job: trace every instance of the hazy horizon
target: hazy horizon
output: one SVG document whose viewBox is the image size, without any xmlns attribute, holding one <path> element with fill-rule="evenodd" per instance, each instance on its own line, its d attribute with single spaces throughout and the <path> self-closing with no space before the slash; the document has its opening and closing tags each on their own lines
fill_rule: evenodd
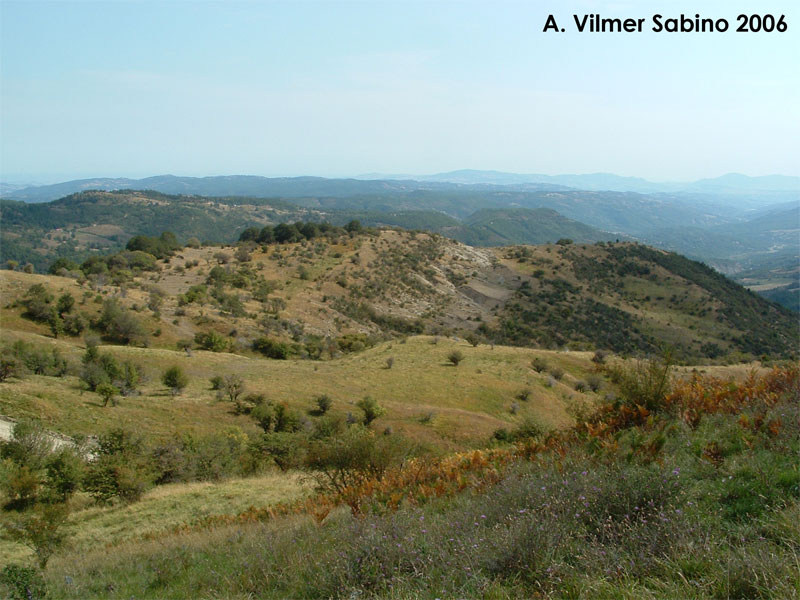
<svg viewBox="0 0 800 600">
<path fill-rule="evenodd" d="M 491 172 L 498 172 L 506 174 L 523 176 L 530 175 L 540 175 L 548 177 L 606 175 L 642 179 L 654 184 L 688 184 L 696 181 L 717 178 L 732 175 L 743 175 L 747 177 L 798 177 L 781 173 L 767 173 L 756 175 L 734 172 L 728 172 L 690 180 L 658 180 L 641 177 L 634 175 L 622 175 L 618 173 L 597 172 L 577 173 L 515 173 L 490 169 L 465 168 L 442 172 L 418 173 L 365 173 L 334 175 L 320 175 L 312 173 L 265 175 L 254 173 L 208 173 L 204 174 L 156 173 L 139 176 L 117 175 L 87 175 L 61 178 L 57 177 L 49 178 L 45 177 L 35 180 L 0 178 L 0 183 L 17 186 L 21 185 L 33 187 L 52 185 L 72 181 L 99 179 L 129 179 L 134 180 L 165 176 L 202 178 L 209 177 L 219 177 L 248 176 L 271 178 L 286 178 L 317 177 L 327 179 L 355 179 L 359 180 L 380 179 L 410 179 L 414 177 L 422 178 L 462 171 Z"/>
<path fill-rule="evenodd" d="M 800 176 L 800 80 L 795 75 L 800 7 L 785 1 L 756 6 L 747 2 L 599 2 L 576 0 L 561 3 L 309 2 L 151 3 L 1 2 L 0 11 L 0 182 L 38 185 L 84 178 L 229 175 L 354 177 L 369 173 L 433 174 L 465 169 L 556 175 L 606 173 L 658 182 L 687 182 L 732 173 Z M 725 18 L 733 25 L 727 33 L 577 33 L 571 23 L 573 14 L 599 13 L 610 17 L 649 19 L 653 14 L 693 16 L 699 10 L 702 17 Z M 786 33 L 735 33 L 737 14 L 758 12 L 786 15 Z M 568 30 L 565 34 L 541 32 L 550 13 Z"/>
</svg>

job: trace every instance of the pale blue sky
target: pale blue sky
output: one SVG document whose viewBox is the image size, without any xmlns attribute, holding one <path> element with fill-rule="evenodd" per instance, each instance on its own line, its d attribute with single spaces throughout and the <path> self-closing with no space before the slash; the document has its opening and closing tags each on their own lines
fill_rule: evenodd
<svg viewBox="0 0 800 600">
<path fill-rule="evenodd" d="M 712 177 L 728 172 L 800 175 L 800 2 L 707 1 L 610 2 L 531 0 L 524 2 L 90 2 L 0 2 L 0 173 L 6 182 L 44 182 L 91 176 L 206 175 L 231 174 L 345 176 L 372 172 L 429 173 L 465 168 L 556 174 L 606 171 L 664 181 Z M 649 31 L 651 15 L 677 16 L 681 13 L 729 19 L 728 33 L 658 34 Z M 575 33 L 573 13 L 647 19 L 644 33 L 601 34 Z M 786 14 L 787 33 L 734 33 L 738 13 Z M 547 14 L 553 13 L 568 33 L 542 33 Z"/>
</svg>

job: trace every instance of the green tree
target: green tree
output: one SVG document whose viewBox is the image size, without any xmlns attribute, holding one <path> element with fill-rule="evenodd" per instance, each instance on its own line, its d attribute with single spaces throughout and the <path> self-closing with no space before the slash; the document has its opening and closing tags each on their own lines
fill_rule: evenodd
<svg viewBox="0 0 800 600">
<path fill-rule="evenodd" d="M 97 393 L 104 399 L 103 406 L 107 406 L 110 400 L 112 406 L 116 406 L 117 403 L 115 398 L 119 391 L 115 386 L 109 383 L 102 383 L 96 387 Z"/>
<path fill-rule="evenodd" d="M 63 315 L 70 312 L 74 306 L 75 302 L 74 297 L 70 293 L 66 292 L 58 298 L 56 307 L 59 315 L 63 317 Z"/>
</svg>

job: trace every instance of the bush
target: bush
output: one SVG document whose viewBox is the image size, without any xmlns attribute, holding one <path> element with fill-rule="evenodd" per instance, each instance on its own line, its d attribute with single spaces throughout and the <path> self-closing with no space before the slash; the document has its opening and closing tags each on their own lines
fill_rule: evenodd
<svg viewBox="0 0 800 600">
<path fill-rule="evenodd" d="M 584 392 L 587 390 L 588 386 L 587 382 L 583 380 L 578 380 L 574 382 L 573 386 L 576 391 L 580 392 Z"/>
<path fill-rule="evenodd" d="M 147 342 L 147 335 L 139 319 L 128 310 L 123 307 L 116 298 L 109 298 L 104 301 L 102 312 L 97 322 L 97 327 L 105 333 L 106 338 L 112 341 L 124 344 L 132 344 L 136 343 L 143 344 Z"/>
<path fill-rule="evenodd" d="M 597 375 L 590 375 L 587 379 L 587 384 L 590 390 L 594 392 L 599 391 L 602 386 L 603 381 L 601 377 Z"/>
<path fill-rule="evenodd" d="M 100 436 L 98 440 L 95 460 L 88 465 L 83 487 L 98 504 L 109 504 L 116 499 L 129 503 L 138 501 L 152 481 L 151 467 L 147 459 L 143 442 L 141 438 L 124 429 L 118 428 Z"/>
<path fill-rule="evenodd" d="M 548 369 L 548 364 L 546 360 L 540 357 L 535 357 L 531 362 L 531 367 L 537 372 L 542 372 Z"/>
<path fill-rule="evenodd" d="M 481 343 L 481 338 L 476 334 L 472 332 L 468 332 L 464 337 L 465 341 L 467 341 L 472 347 L 476 347 Z"/>
<path fill-rule="evenodd" d="M 315 401 L 317 405 L 317 410 L 318 414 L 323 415 L 329 410 L 332 405 L 332 400 L 329 396 L 325 394 L 320 395 L 316 396 Z"/>
<path fill-rule="evenodd" d="M 464 356 L 462 352 L 458 350 L 454 350 L 448 354 L 447 359 L 452 365 L 457 367 L 463 360 Z"/>
<path fill-rule="evenodd" d="M 36 321 L 43 322 L 49 321 L 56 312 L 55 308 L 52 303 L 54 299 L 53 295 L 48 292 L 46 287 L 42 284 L 34 284 L 28 288 L 21 302 L 26 309 L 24 316 Z"/>
<path fill-rule="evenodd" d="M 272 459 L 279 468 L 283 471 L 299 467 L 303 464 L 304 452 L 303 444 L 299 442 L 297 434 L 286 432 L 277 432 L 268 434 L 262 436 L 255 445 L 259 453 Z"/>
<path fill-rule="evenodd" d="M 531 391 L 529 388 L 525 388 L 519 392 L 515 396 L 518 400 L 526 402 L 530 399 Z"/>
<path fill-rule="evenodd" d="M 188 377 L 179 366 L 173 366 L 164 371 L 161 381 L 171 392 L 174 395 L 181 393 L 184 388 L 188 385 Z"/>
<path fill-rule="evenodd" d="M 212 331 L 207 333 L 196 333 L 194 340 L 195 342 L 200 349 L 208 350 L 214 352 L 223 352 L 227 351 L 229 346 L 228 341 L 224 336 L 217 332 Z"/>
<path fill-rule="evenodd" d="M 51 556 L 61 547 L 66 539 L 66 534 L 62 527 L 68 516 L 68 509 L 66 504 L 38 504 L 34 509 L 21 514 L 3 522 L 3 526 L 8 537 L 25 545 L 33 550 L 40 569 L 44 569 Z"/>
<path fill-rule="evenodd" d="M 304 461 L 304 466 L 313 476 L 322 490 L 341 492 L 346 488 L 366 478 L 381 479 L 388 468 L 400 465 L 410 453 L 411 446 L 399 436 L 376 435 L 370 430 L 356 426 L 350 428 L 341 435 L 310 442 Z"/>
<path fill-rule="evenodd" d="M 0 361 L 0 382 L 6 381 L 10 377 L 18 376 L 19 368 L 19 363 L 14 358 L 8 357 L 3 357 Z"/>
<path fill-rule="evenodd" d="M 255 340 L 252 345 L 254 350 L 272 359 L 284 360 L 288 358 L 290 351 L 288 345 L 282 342 L 279 342 L 266 337 L 262 337 Z"/>
<path fill-rule="evenodd" d="M 612 373 L 619 386 L 621 398 L 626 404 L 633 406 L 637 405 L 642 406 L 651 411 L 658 410 L 662 406 L 665 396 L 669 393 L 670 385 L 670 375 L 672 367 L 672 359 L 670 353 L 666 352 L 661 358 L 653 358 L 643 361 L 637 361 L 634 365 L 615 369 Z"/>
<path fill-rule="evenodd" d="M 103 406 L 107 406 L 110 400 L 113 407 L 118 403 L 116 402 L 115 397 L 119 392 L 117 388 L 112 385 L 108 383 L 102 383 L 97 386 L 96 390 L 98 394 L 102 397 L 104 401 Z"/>
<path fill-rule="evenodd" d="M 0 573 L 0 585 L 4 586 L 6 591 L 3 595 L 11 600 L 35 600 L 44 599 L 47 595 L 47 587 L 44 578 L 39 570 L 35 568 L 12 564 L 7 564 Z M 4 588 L 0 588 L 1 593 Z"/>
<path fill-rule="evenodd" d="M 357 402 L 356 406 L 364 412 L 363 424 L 368 427 L 373 421 L 384 414 L 385 414 L 385 409 L 378 404 L 374 399 L 369 396 L 367 396 Z"/>
<path fill-rule="evenodd" d="M 233 403 L 237 403 L 240 396 L 244 392 L 245 388 L 244 379 L 240 376 L 235 374 L 231 374 L 225 376 L 220 387 L 228 397 L 228 400 Z"/>
</svg>

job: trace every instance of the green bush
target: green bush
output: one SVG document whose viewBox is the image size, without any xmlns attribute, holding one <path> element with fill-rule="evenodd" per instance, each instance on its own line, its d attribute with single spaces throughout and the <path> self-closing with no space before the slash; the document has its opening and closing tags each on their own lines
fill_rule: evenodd
<svg viewBox="0 0 800 600">
<path fill-rule="evenodd" d="M 315 402 L 317 405 L 317 414 L 324 415 L 331 408 L 332 404 L 332 400 L 327 394 L 321 394 L 315 397 Z"/>
<path fill-rule="evenodd" d="M 200 349 L 208 350 L 214 352 L 224 352 L 228 350 L 229 346 L 228 340 L 224 336 L 217 332 L 212 331 L 207 333 L 197 333 L 195 336 L 194 341 Z"/>
<path fill-rule="evenodd" d="M 152 468 L 147 459 L 143 439 L 120 427 L 98 437 L 96 459 L 89 464 L 84 478 L 83 487 L 98 504 L 109 504 L 115 500 L 120 500 L 127 503 L 138 501 L 153 481 Z"/>
<path fill-rule="evenodd" d="M 270 358 L 275 359 L 284 360 L 289 357 L 290 351 L 287 344 L 266 337 L 262 337 L 255 340 L 252 345 L 254 350 Z"/>
<path fill-rule="evenodd" d="M 369 426 L 373 421 L 384 414 L 385 414 L 385 409 L 378 404 L 374 399 L 369 396 L 367 396 L 357 402 L 356 406 L 362 410 L 364 414 L 363 422 L 365 426 Z"/>
<path fill-rule="evenodd" d="M 173 395 L 177 395 L 181 393 L 183 389 L 187 386 L 189 381 L 188 377 L 179 366 L 172 366 L 165 370 L 162 375 L 161 381 L 170 390 Z"/>
<path fill-rule="evenodd" d="M 452 365 L 457 367 L 464 359 L 464 356 L 462 352 L 458 350 L 453 350 L 448 354 L 447 359 Z"/>
<path fill-rule="evenodd" d="M 321 489 L 331 491 L 339 491 L 367 477 L 381 479 L 386 470 L 394 466 L 399 466 L 411 452 L 411 445 L 398 435 L 376 435 L 370 430 L 357 426 L 352 426 L 341 435 L 310 441 L 303 465 L 312 475 Z"/>
<path fill-rule="evenodd" d="M 7 564 L 0 573 L 0 591 L 3 597 L 12 600 L 44 600 L 47 595 L 47 588 L 45 580 L 40 571 L 35 568 L 12 564 Z"/>
</svg>

